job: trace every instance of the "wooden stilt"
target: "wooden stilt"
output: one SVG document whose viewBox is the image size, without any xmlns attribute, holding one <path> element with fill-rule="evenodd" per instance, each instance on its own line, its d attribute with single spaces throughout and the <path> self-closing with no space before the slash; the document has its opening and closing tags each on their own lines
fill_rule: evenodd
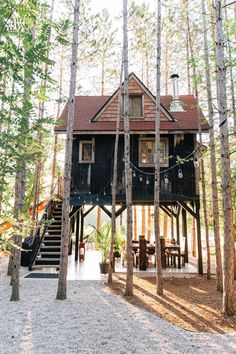
<svg viewBox="0 0 236 354">
<path fill-rule="evenodd" d="M 148 233 L 147 237 L 148 241 L 150 241 L 151 233 L 151 208 L 152 207 L 148 206 Z"/>
<path fill-rule="evenodd" d="M 134 240 L 137 240 L 137 210 L 135 205 L 134 208 Z"/>
<path fill-rule="evenodd" d="M 146 230 L 145 221 L 145 206 L 142 206 L 142 235 L 146 236 L 145 235 L 145 228 Z"/>
<path fill-rule="evenodd" d="M 177 244 L 180 245 L 180 224 L 179 219 L 180 209 L 179 207 L 176 215 L 176 230 Z"/>
<path fill-rule="evenodd" d="M 165 239 L 167 237 L 168 229 L 168 217 L 166 213 L 164 211 L 163 214 L 163 235 Z"/>
<path fill-rule="evenodd" d="M 80 238 L 80 242 L 83 242 L 84 234 L 84 219 L 83 206 L 81 209 L 81 221 L 80 225 L 81 223 Z"/>
<path fill-rule="evenodd" d="M 101 226 L 101 209 L 99 205 L 97 208 L 97 229 L 99 230 Z"/>
<path fill-rule="evenodd" d="M 182 210 L 182 234 L 184 238 L 185 242 L 184 248 L 185 254 L 185 262 L 188 263 L 188 246 L 187 229 L 187 214 L 185 209 L 183 207 Z"/>
<path fill-rule="evenodd" d="M 193 216 L 192 218 L 192 256 L 195 257 L 196 257 L 196 220 Z"/>
<path fill-rule="evenodd" d="M 197 236 L 198 254 L 198 270 L 199 274 L 203 274 L 203 270 L 202 255 L 201 235 L 200 217 L 200 204 L 198 199 L 195 204 L 196 204 L 196 214 L 197 232 Z"/>
<path fill-rule="evenodd" d="M 80 220 L 80 211 L 78 211 L 76 215 L 76 233 L 75 248 L 75 261 L 78 261 L 79 244 L 79 236 Z"/>
<path fill-rule="evenodd" d="M 174 227 L 173 212 L 173 208 L 171 205 L 171 240 L 173 240 L 174 236 Z"/>
</svg>

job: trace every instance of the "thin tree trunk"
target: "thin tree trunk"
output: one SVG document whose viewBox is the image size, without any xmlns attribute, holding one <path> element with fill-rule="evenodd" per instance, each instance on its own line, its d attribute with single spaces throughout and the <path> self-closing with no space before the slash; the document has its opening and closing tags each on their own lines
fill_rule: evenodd
<svg viewBox="0 0 236 354">
<path fill-rule="evenodd" d="M 192 217 L 192 256 L 195 257 L 196 257 L 196 222 L 194 217 Z"/>
<path fill-rule="evenodd" d="M 206 194 L 205 177 L 204 162 L 202 158 L 201 163 L 201 169 L 202 183 L 202 187 L 203 205 L 204 221 L 205 225 L 206 239 L 207 260 L 207 272 L 206 270 L 207 279 L 210 279 L 211 277 L 211 258 L 210 253 L 209 234 L 209 230 L 208 217 L 206 201 Z"/>
<path fill-rule="evenodd" d="M 201 147 L 202 145 L 202 138 L 201 119 L 199 102 L 199 98 L 198 85 L 196 81 L 197 75 L 196 68 L 194 64 L 193 67 L 193 76 L 194 80 L 193 85 L 195 92 L 197 108 L 198 127 L 199 141 Z M 210 271 L 211 273 L 210 266 L 210 259 L 209 238 L 209 227 L 208 218 L 204 216 L 205 229 L 206 244 L 207 252 L 207 277 L 210 278 Z M 193 46 L 190 29 L 190 25 L 188 11 L 187 14 L 187 28 L 189 44 L 190 55 L 192 62 L 194 61 L 194 57 Z M 205 215 L 207 209 L 206 202 L 206 187 L 205 179 L 204 168 L 202 168 L 202 175 L 201 177 L 203 193 L 203 205 L 204 215 Z M 186 3 L 188 7 L 188 0 Z"/>
<path fill-rule="evenodd" d="M 208 45 L 207 30 L 206 21 L 205 0 L 202 0 L 203 27 L 204 48 L 205 70 L 206 81 L 207 89 L 208 111 L 209 127 L 210 152 L 211 166 L 211 183 L 213 214 L 214 238 L 215 243 L 216 265 L 216 272 L 217 290 L 222 291 L 223 289 L 222 262 L 221 248 L 220 241 L 219 216 L 219 206 L 217 184 L 216 158 L 215 147 L 214 124 L 214 119 L 211 81 L 210 70 L 209 54 Z"/>
<path fill-rule="evenodd" d="M 165 239 L 167 237 L 168 227 L 168 217 L 166 213 L 164 211 L 163 214 L 163 234 Z"/>
<path fill-rule="evenodd" d="M 156 79 L 156 110 L 155 133 L 155 174 L 154 197 L 154 223 L 155 241 L 156 263 L 156 291 L 158 295 L 163 295 L 163 288 L 162 269 L 161 254 L 160 231 L 159 223 L 160 213 L 159 207 L 160 205 L 160 90 L 161 68 L 161 0 L 157 0 L 157 56 Z"/>
<path fill-rule="evenodd" d="M 111 286 L 112 280 L 112 273 L 114 268 L 113 261 L 114 245 L 116 229 L 116 215 L 115 217 L 116 209 L 116 200 L 117 180 L 118 158 L 119 139 L 120 121 L 121 111 L 120 111 L 122 99 L 121 91 L 122 89 L 123 67 L 123 52 L 122 54 L 122 59 L 120 75 L 120 83 L 118 97 L 118 107 L 116 123 L 116 133 L 115 137 L 114 156 L 113 176 L 112 187 L 112 211 L 111 224 L 112 222 L 111 229 L 111 238 L 110 255 L 109 268 L 107 284 Z"/>
<path fill-rule="evenodd" d="M 232 205 L 231 184 L 231 177 L 230 156 L 228 136 L 227 108 L 226 89 L 226 71 L 224 55 L 224 42 L 222 16 L 222 2 L 217 0 L 215 2 L 216 37 L 216 52 L 218 87 L 218 98 L 217 96 L 220 124 L 220 143 L 221 157 L 222 179 L 223 212 L 224 230 L 224 252 L 223 275 L 223 312 L 227 315 L 234 315 L 235 311 L 234 306 L 234 248 L 233 221 Z"/>
<path fill-rule="evenodd" d="M 99 205 L 97 208 L 97 227 L 96 225 L 98 231 L 99 229 L 100 231 L 101 225 L 101 209 Z"/>
<path fill-rule="evenodd" d="M 190 70 L 190 66 L 189 62 L 190 64 L 189 51 L 189 47 L 188 34 L 186 31 L 186 40 L 187 58 L 186 56 L 187 60 L 187 74 L 188 90 L 188 95 L 191 95 L 191 83 Z"/>
<path fill-rule="evenodd" d="M 124 150 L 125 166 L 125 186 L 126 194 L 127 216 L 126 224 L 127 242 L 126 246 L 127 254 L 127 266 L 126 281 L 125 296 L 133 296 L 133 267 L 132 244 L 132 176 L 130 162 L 130 138 L 129 115 L 129 86 L 128 63 L 128 45 L 127 10 L 127 0 L 123 0 L 123 44 L 124 66 L 124 134 L 125 146 Z"/>
<path fill-rule="evenodd" d="M 229 67 L 229 75 L 230 83 L 231 101 L 232 112 L 233 118 L 233 122 L 234 130 L 236 130 L 236 111 L 235 92 L 235 87 L 233 72 L 233 66 L 232 59 L 233 61 L 232 54 L 232 50 L 230 41 L 228 28 L 226 28 L 227 38 L 227 43 L 229 62 L 230 62 Z M 228 19 L 227 6 L 224 7 L 225 11 L 225 20 L 227 21 Z M 226 5 L 226 1 L 224 1 L 224 5 Z"/>
<path fill-rule="evenodd" d="M 142 235 L 146 236 L 145 235 L 146 228 L 145 221 L 145 215 L 146 217 L 145 212 L 145 206 L 142 206 Z"/>
<path fill-rule="evenodd" d="M 58 120 L 60 115 L 61 104 L 62 94 L 62 90 L 63 70 L 63 66 L 64 52 L 64 48 L 62 44 L 61 53 L 60 63 L 59 74 L 59 96 L 57 102 L 57 107 L 56 120 Z M 57 158 L 58 142 L 58 138 L 57 134 L 55 134 L 54 141 L 53 161 L 52 170 L 51 189 L 51 194 L 53 193 L 56 176 L 56 170 Z"/>
<path fill-rule="evenodd" d="M 62 300 L 66 299 L 67 295 L 67 277 L 68 259 L 69 237 L 69 230 L 70 222 L 69 224 L 70 201 L 70 191 L 71 179 L 72 157 L 73 133 L 75 102 L 76 78 L 77 72 L 77 64 L 78 42 L 79 22 L 79 18 L 80 0 L 75 0 L 74 5 L 73 35 L 72 48 L 71 66 L 70 85 L 70 90 L 68 106 L 67 131 L 66 149 L 65 156 L 64 179 L 64 192 L 62 208 L 62 245 L 60 263 L 60 267 L 58 283 L 58 288 L 56 298 Z"/>
</svg>

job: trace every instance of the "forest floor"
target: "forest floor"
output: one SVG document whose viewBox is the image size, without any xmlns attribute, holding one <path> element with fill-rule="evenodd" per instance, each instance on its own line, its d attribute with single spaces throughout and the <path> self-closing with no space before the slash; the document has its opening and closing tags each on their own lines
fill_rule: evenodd
<svg viewBox="0 0 236 354">
<path fill-rule="evenodd" d="M 9 277 L 6 276 L 7 258 L 0 258 L 0 272 L 1 277 L 0 286 L 0 353 L 4 354 L 59 353 L 107 354 L 146 353 L 150 354 L 165 353 L 236 353 L 236 334 L 232 325 L 231 333 L 226 333 L 213 323 L 218 328 L 217 333 L 198 333 L 186 330 L 162 318 L 163 314 L 158 314 L 149 308 L 140 308 L 137 303 L 126 300 L 123 296 L 119 296 L 124 284 L 122 278 L 117 280 L 115 293 L 105 286 L 103 281 L 88 281 L 84 280 L 68 281 L 68 299 L 61 301 L 55 299 L 57 288 L 58 279 L 35 279 L 20 277 L 20 302 L 9 302 L 11 290 L 9 283 Z M 145 282 L 152 283 L 152 279 L 139 279 L 135 276 L 135 299 L 137 295 L 137 285 L 143 288 L 142 292 L 144 297 L 144 286 Z M 176 316 L 180 318 L 179 301 L 167 292 L 165 296 L 171 296 L 173 311 L 176 307 Z M 194 305 L 190 304 L 186 316 L 190 315 Z M 208 320 L 210 323 L 212 314 L 210 312 Z M 181 283 L 181 277 L 176 280 Z M 24 267 L 22 275 L 26 273 Z M 194 288 L 199 289 L 197 283 Z M 145 294 L 148 298 L 151 294 Z M 153 302 L 157 296 L 153 296 Z M 167 282 L 171 282 L 170 277 Z M 201 296 L 206 296 L 203 292 Z M 196 322 L 200 319 L 196 317 Z M 227 327 L 231 327 L 228 322 Z M 196 330 L 201 331 L 201 327 Z M 216 301 L 213 297 L 212 302 Z"/>
<path fill-rule="evenodd" d="M 141 277 L 134 275 L 134 294 L 133 298 L 127 298 L 127 301 L 138 307 L 155 314 L 173 324 L 190 331 L 199 332 L 224 333 L 236 331 L 236 316 L 230 317 L 224 316 L 222 312 L 222 293 L 216 290 L 216 279 L 207 280 L 205 276 L 183 277 L 172 277 L 164 278 L 164 296 L 160 297 L 156 293 L 155 277 Z M 116 294 L 123 297 L 125 286 L 125 275 L 114 275 L 114 282 L 111 290 Z"/>
</svg>

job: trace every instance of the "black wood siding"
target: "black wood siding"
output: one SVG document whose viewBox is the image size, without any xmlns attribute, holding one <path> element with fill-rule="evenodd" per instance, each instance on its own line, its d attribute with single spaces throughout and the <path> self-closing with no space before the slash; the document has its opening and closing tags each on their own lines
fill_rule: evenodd
<svg viewBox="0 0 236 354">
<path fill-rule="evenodd" d="M 99 135 L 95 136 L 81 135 L 74 138 L 73 149 L 72 186 L 71 191 L 73 195 L 81 195 L 81 199 L 88 194 L 90 199 L 94 204 L 96 197 L 101 202 L 100 196 L 107 202 L 111 194 L 111 187 L 113 168 L 114 142 L 115 138 L 114 135 Z M 184 134 L 184 140 L 174 147 L 174 135 L 163 135 L 163 137 L 168 137 L 169 145 L 169 167 L 161 168 L 161 200 L 188 200 L 196 197 L 195 188 L 195 170 L 193 165 L 192 156 L 188 162 L 172 168 L 176 164 L 177 156 L 184 158 L 194 151 L 194 134 Z M 136 175 L 133 179 L 133 200 L 138 202 L 153 201 L 154 178 L 153 174 L 147 175 L 134 169 Z M 91 164 L 83 164 L 79 163 L 79 140 L 92 140 L 93 137 L 95 141 L 95 162 Z M 124 139 L 121 135 L 119 145 L 118 174 L 117 199 L 121 201 L 125 201 L 124 166 L 123 158 L 124 154 Z M 139 161 L 139 136 L 134 134 L 131 138 L 131 162 L 142 171 L 151 173 L 155 172 L 153 168 L 139 168 L 138 159 Z M 184 175 L 181 180 L 178 176 L 178 170 L 180 166 Z M 164 183 L 165 174 L 169 181 L 169 184 Z"/>
</svg>

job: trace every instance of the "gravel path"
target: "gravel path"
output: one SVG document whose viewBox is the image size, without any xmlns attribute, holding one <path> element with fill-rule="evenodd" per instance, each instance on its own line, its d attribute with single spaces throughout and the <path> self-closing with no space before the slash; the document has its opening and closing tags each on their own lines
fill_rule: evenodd
<svg viewBox="0 0 236 354">
<path fill-rule="evenodd" d="M 21 301 L 16 303 L 9 302 L 10 290 L 6 277 L 1 281 L 0 290 L 0 353 L 41 353 L 45 354 L 52 353 L 118 353 L 202 353 L 236 353 L 236 334 L 217 335 L 213 334 L 200 334 L 188 332 L 172 325 L 161 319 L 143 310 L 139 309 L 110 293 L 103 283 L 98 281 L 68 281 L 68 299 L 64 301 L 55 300 L 57 285 L 57 280 L 51 279 L 21 279 Z"/>
</svg>

